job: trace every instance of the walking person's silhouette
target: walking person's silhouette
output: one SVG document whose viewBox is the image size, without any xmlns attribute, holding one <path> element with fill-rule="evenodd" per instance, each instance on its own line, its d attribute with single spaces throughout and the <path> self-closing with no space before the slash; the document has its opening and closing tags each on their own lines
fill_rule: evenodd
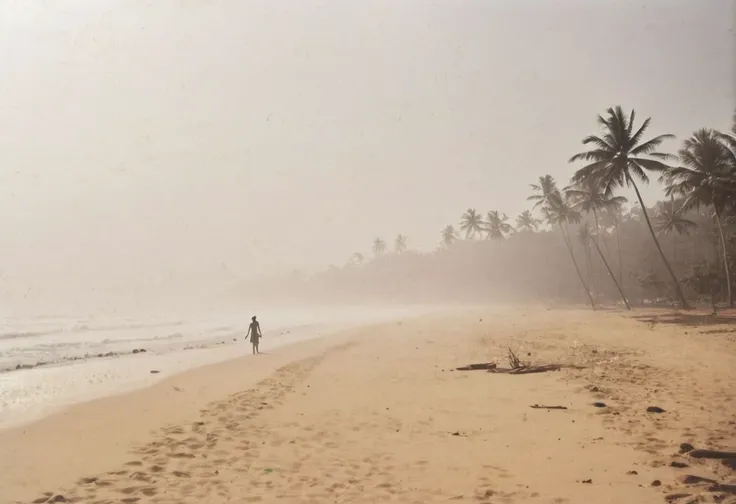
<svg viewBox="0 0 736 504">
<path fill-rule="evenodd" d="M 256 320 L 256 316 L 252 316 L 252 321 L 249 326 L 248 332 L 246 335 L 246 339 L 247 341 L 249 334 L 253 348 L 253 354 L 259 354 L 259 341 L 262 336 L 259 322 Z"/>
</svg>

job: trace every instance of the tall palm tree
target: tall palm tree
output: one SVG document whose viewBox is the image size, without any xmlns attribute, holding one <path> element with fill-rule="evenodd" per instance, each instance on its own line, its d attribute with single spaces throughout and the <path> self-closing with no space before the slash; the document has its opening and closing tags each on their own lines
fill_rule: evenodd
<svg viewBox="0 0 736 504">
<path fill-rule="evenodd" d="M 598 116 L 598 121 L 604 130 L 600 136 L 594 135 L 583 138 L 583 145 L 592 145 L 593 149 L 573 155 L 569 162 L 590 161 L 590 163 L 576 171 L 573 177 L 573 183 L 581 183 L 592 177 L 600 180 L 604 194 L 612 196 L 616 189 L 626 186 L 633 187 L 642 209 L 650 234 L 669 273 L 682 307 L 689 308 L 681 286 L 659 243 L 634 177 L 643 183 L 649 182 L 647 171 L 664 173 L 671 167 L 664 163 L 673 156 L 656 151 L 663 141 L 674 136 L 669 134 L 660 135 L 642 143 L 642 136 L 651 122 L 651 118 L 645 119 L 640 127 L 635 132 L 634 128 L 635 110 L 628 117 L 620 106 L 607 109 L 606 117 Z"/>
<path fill-rule="evenodd" d="M 578 212 L 572 209 L 569 204 L 556 188 L 550 193 L 550 197 L 541 209 L 547 221 L 550 226 L 556 226 L 560 229 L 561 235 L 572 260 L 578 277 L 587 295 L 593 311 L 596 309 L 595 302 L 588 286 L 581 272 L 574 254 L 568 228 L 567 227 L 568 222 L 577 223 L 581 220 Z"/>
<path fill-rule="evenodd" d="M 733 124 L 730 133 L 718 133 L 719 139 L 725 148 L 728 162 L 729 168 L 725 175 L 723 182 L 723 186 L 728 190 L 731 195 L 729 208 L 732 212 L 736 212 L 736 109 L 733 116 Z"/>
<path fill-rule="evenodd" d="M 400 234 L 395 238 L 394 247 L 394 251 L 398 254 L 400 254 L 407 250 L 407 236 L 403 235 L 404 234 Z"/>
<path fill-rule="evenodd" d="M 461 219 L 460 229 L 465 232 L 465 239 L 473 239 L 477 235 L 481 235 L 484 228 L 484 223 L 481 215 L 474 208 L 469 208 L 463 215 Z"/>
<path fill-rule="evenodd" d="M 526 210 L 516 217 L 516 226 L 518 230 L 528 231 L 532 232 L 537 230 L 539 225 L 543 221 L 534 217 L 530 210 Z"/>
<path fill-rule="evenodd" d="M 591 265 L 592 261 L 591 256 L 591 249 L 590 245 L 591 235 L 590 228 L 586 225 L 581 225 L 578 230 L 577 237 L 584 250 L 585 262 L 585 273 L 586 279 L 592 291 L 597 287 L 593 285 L 593 278 Z"/>
<path fill-rule="evenodd" d="M 619 282 L 623 287 L 623 265 L 621 249 L 620 229 L 620 225 L 623 215 L 622 207 L 606 207 L 602 213 L 603 226 L 613 227 L 616 237 L 616 244 L 618 264 L 618 276 Z"/>
<path fill-rule="evenodd" d="M 535 201 L 532 209 L 536 209 L 549 203 L 549 198 L 556 193 L 559 193 L 555 180 L 550 174 L 538 177 L 538 184 L 530 184 L 530 186 L 533 190 L 535 194 L 532 195 L 527 198 L 528 201 Z"/>
<path fill-rule="evenodd" d="M 374 239 L 372 248 L 373 252 L 376 256 L 380 255 L 386 252 L 387 248 L 387 245 L 385 241 L 379 237 L 378 237 Z"/>
<path fill-rule="evenodd" d="M 487 237 L 490 239 L 504 239 L 506 234 L 513 232 L 513 227 L 507 223 L 508 217 L 506 214 L 501 214 L 497 211 L 489 211 L 487 214 L 487 219 L 486 225 Z"/>
<path fill-rule="evenodd" d="M 729 204 L 733 202 L 734 194 L 729 182 L 732 172 L 729 149 L 722 143 L 720 134 L 710 129 L 700 129 L 684 142 L 683 147 L 679 152 L 681 166 L 669 170 L 665 178 L 667 182 L 666 195 L 678 194 L 684 196 L 683 209 L 698 208 L 702 206 L 712 207 L 720 238 L 721 252 L 725 274 L 729 307 L 734 306 L 727 247 L 722 224 L 722 218 Z"/>
<path fill-rule="evenodd" d="M 591 236 L 595 239 L 598 246 L 600 246 L 601 228 L 599 220 L 599 213 L 604 211 L 609 208 L 621 208 L 627 201 L 626 197 L 606 195 L 603 190 L 600 178 L 591 176 L 580 182 L 564 188 L 565 192 L 571 200 L 574 209 L 584 212 L 588 214 L 592 213 L 594 218 L 595 229 Z M 610 258 L 610 252 L 605 234 L 602 235 L 604 249 Z M 619 275 L 619 283 L 623 283 Z M 599 268 L 597 273 L 601 273 Z"/>
<path fill-rule="evenodd" d="M 655 209 L 655 221 L 654 225 L 658 235 L 663 234 L 689 235 L 691 231 L 698 226 L 694 221 L 685 218 L 682 214 L 683 206 L 683 202 L 675 200 L 672 194 L 670 201 L 663 201 L 657 202 Z"/>
<path fill-rule="evenodd" d="M 673 264 L 677 265 L 677 251 L 678 247 L 677 240 L 677 236 L 682 235 L 689 235 L 691 231 L 697 227 L 697 224 L 691 220 L 685 218 L 682 214 L 682 201 L 676 201 L 672 195 L 670 201 L 658 201 L 655 207 L 655 220 L 654 224 L 658 235 L 664 234 L 673 236 L 672 255 Z"/>
<path fill-rule="evenodd" d="M 582 226 L 587 231 L 579 233 L 582 239 L 587 239 L 589 243 L 591 243 L 597 252 L 609 275 L 609 276 L 615 285 L 624 304 L 628 311 L 632 309 L 625 295 L 622 287 L 616 279 L 612 271 L 608 262 L 602 252 L 598 243 L 597 237 L 595 236 L 594 232 L 590 231 L 587 225 Z M 587 250 L 587 242 L 585 245 Z"/>
<path fill-rule="evenodd" d="M 451 225 L 447 225 L 441 232 L 442 240 L 442 244 L 446 247 L 451 246 L 458 238 L 455 228 Z"/>
<path fill-rule="evenodd" d="M 596 231 L 600 229 L 599 220 L 599 212 L 608 208 L 621 208 L 627 201 L 626 197 L 619 196 L 613 196 L 604 192 L 601 179 L 594 176 L 587 177 L 576 184 L 566 187 L 564 190 L 570 198 L 575 209 L 586 213 L 592 213 L 594 216 Z"/>
</svg>

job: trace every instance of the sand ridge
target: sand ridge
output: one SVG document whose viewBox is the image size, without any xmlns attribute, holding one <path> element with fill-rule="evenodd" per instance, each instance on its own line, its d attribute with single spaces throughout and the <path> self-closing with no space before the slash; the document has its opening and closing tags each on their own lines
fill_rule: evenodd
<svg viewBox="0 0 736 504">
<path fill-rule="evenodd" d="M 194 418 L 165 425 L 144 442 L 130 448 L 128 461 L 100 474 L 79 474 L 77 481 L 54 490 L 39 488 L 35 498 L 23 502 L 157 503 L 242 502 L 320 503 L 325 502 L 483 502 L 496 503 L 683 502 L 736 502 L 734 469 L 719 461 L 697 459 L 678 452 L 683 441 L 700 448 L 733 449 L 736 392 L 732 387 L 736 349 L 731 324 L 685 326 L 615 313 L 551 310 L 485 311 L 428 317 L 358 330 L 340 342 L 284 365 L 254 387 L 212 401 Z M 546 373 L 513 376 L 482 371 L 457 371 L 458 366 L 494 360 L 503 364 L 508 346 L 533 363 L 556 363 L 579 367 Z M 536 404 L 565 406 L 558 410 L 529 408 Z M 662 413 L 646 412 L 649 406 L 661 407 Z"/>
</svg>

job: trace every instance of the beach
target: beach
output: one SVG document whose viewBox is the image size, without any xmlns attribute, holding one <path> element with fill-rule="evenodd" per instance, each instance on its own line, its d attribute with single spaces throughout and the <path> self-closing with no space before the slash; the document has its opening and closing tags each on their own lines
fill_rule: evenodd
<svg viewBox="0 0 736 504">
<path fill-rule="evenodd" d="M 9 503 L 74 502 L 178 503 L 255 502 L 315 503 L 332 502 L 644 503 L 659 502 L 736 502 L 736 460 L 701 457 L 700 449 L 736 452 L 736 317 L 732 314 L 715 319 L 699 313 L 674 314 L 670 310 L 597 311 L 532 308 L 491 308 L 440 312 L 347 329 L 269 350 L 267 339 L 262 346 L 267 355 L 230 359 L 166 377 L 146 387 L 71 406 L 34 422 L 0 430 L 0 501 Z M 509 347 L 526 364 L 553 368 L 539 373 L 505 373 Z M 496 369 L 457 369 L 486 362 L 496 364 Z"/>
</svg>

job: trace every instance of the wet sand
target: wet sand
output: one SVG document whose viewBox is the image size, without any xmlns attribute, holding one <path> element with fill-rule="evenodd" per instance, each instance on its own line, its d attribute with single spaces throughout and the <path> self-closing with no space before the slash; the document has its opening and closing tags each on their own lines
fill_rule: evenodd
<svg viewBox="0 0 736 504">
<path fill-rule="evenodd" d="M 82 404 L 22 428 L 0 431 L 0 485 L 4 502 L 122 502 L 131 503 L 274 502 L 297 503 L 351 502 L 626 503 L 677 502 L 736 502 L 736 459 L 716 460 L 678 453 L 682 443 L 715 450 L 736 450 L 736 315 L 717 321 L 694 313 L 675 320 L 668 311 L 600 312 L 537 309 L 487 310 L 430 316 L 364 328 L 283 348 L 257 358 L 239 359 L 191 371 L 135 392 Z M 469 364 L 493 362 L 506 368 L 509 346 L 525 362 L 563 365 L 559 371 L 525 374 L 455 370 Z"/>
</svg>

